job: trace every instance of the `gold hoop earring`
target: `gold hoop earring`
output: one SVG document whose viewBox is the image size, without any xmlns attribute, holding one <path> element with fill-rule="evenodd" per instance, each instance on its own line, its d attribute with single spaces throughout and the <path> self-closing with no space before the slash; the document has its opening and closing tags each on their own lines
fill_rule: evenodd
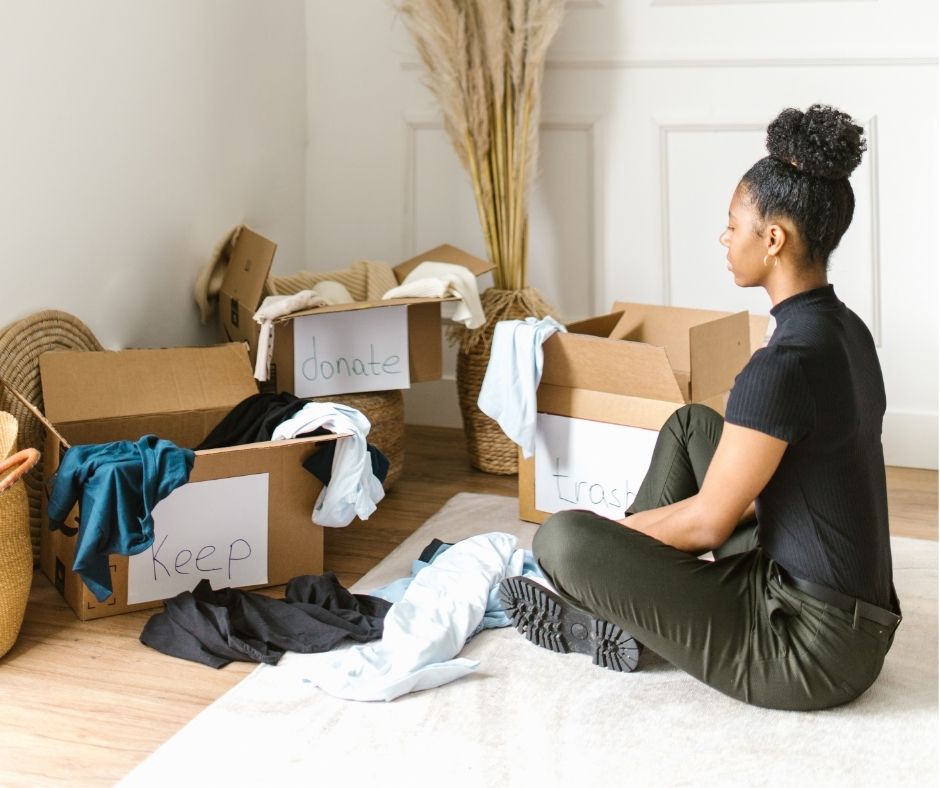
<svg viewBox="0 0 940 788">
<path fill-rule="evenodd" d="M 774 261 L 772 267 L 776 268 L 779 261 L 779 256 L 774 256 Z M 763 259 L 763 264 L 766 268 L 767 266 L 767 259 L 769 255 L 765 255 Z"/>
</svg>

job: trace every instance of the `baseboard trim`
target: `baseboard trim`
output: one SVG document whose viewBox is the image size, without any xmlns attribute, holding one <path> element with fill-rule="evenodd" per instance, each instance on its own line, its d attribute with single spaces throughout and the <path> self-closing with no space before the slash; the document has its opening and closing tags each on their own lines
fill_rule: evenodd
<svg viewBox="0 0 940 788">
<path fill-rule="evenodd" d="M 888 410 L 884 418 L 883 440 L 886 465 L 938 470 L 938 419 L 937 412 Z"/>
</svg>

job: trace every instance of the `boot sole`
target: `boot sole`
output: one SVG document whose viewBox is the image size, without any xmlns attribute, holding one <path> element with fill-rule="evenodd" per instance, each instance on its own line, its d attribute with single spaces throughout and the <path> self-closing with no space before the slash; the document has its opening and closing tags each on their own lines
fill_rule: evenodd
<svg viewBox="0 0 940 788">
<path fill-rule="evenodd" d="M 567 602 L 538 583 L 522 576 L 503 579 L 500 585 L 500 595 L 505 611 L 518 631 L 534 644 L 558 653 L 573 652 L 590 655 L 594 664 L 614 671 L 631 672 L 636 669 L 642 646 L 628 633 L 615 624 L 595 617 Z"/>
</svg>

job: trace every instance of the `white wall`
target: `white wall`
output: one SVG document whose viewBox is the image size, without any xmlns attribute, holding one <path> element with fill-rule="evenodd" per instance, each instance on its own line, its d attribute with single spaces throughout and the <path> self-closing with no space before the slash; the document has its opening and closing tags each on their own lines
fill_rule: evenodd
<svg viewBox="0 0 940 788">
<path fill-rule="evenodd" d="M 192 278 L 220 237 L 242 219 L 279 243 L 275 272 L 338 267 L 361 257 L 397 261 L 445 240 L 484 254 L 468 182 L 444 136 L 406 32 L 390 0 L 134 0 L 5 0 L 0 6 L 0 275 L 0 326 L 42 308 L 59 308 L 81 317 L 108 347 L 190 344 L 215 340 L 214 329 L 201 327 L 190 293 Z M 568 320 L 606 309 L 614 299 L 764 310 L 760 295 L 723 286 L 723 253 L 717 243 L 731 189 L 745 167 L 761 154 L 761 130 L 782 106 L 827 101 L 850 111 L 867 125 L 872 148 L 853 180 L 860 201 L 855 220 L 833 263 L 833 279 L 841 295 L 868 321 L 878 341 L 888 389 L 885 441 L 889 463 L 937 467 L 937 251 L 930 235 L 937 218 L 937 6 L 935 0 L 573 0 L 550 56 L 544 91 L 541 178 L 532 205 L 532 280 Z M 453 379 L 417 387 L 408 395 L 409 422 L 459 424 Z"/>
<path fill-rule="evenodd" d="M 615 299 L 764 312 L 770 307 L 762 292 L 739 291 L 728 282 L 719 237 L 734 184 L 752 162 L 763 155 L 763 130 L 780 109 L 821 101 L 848 110 L 866 126 L 871 148 L 852 181 L 858 200 L 855 220 L 833 259 L 832 279 L 841 297 L 867 321 L 878 342 L 889 397 L 884 438 L 888 463 L 929 467 L 937 465 L 937 250 L 924 235 L 937 219 L 937 3 L 929 0 L 570 0 L 565 23 L 551 50 L 544 84 L 541 177 L 532 205 L 531 278 L 567 320 L 606 310 Z M 406 31 L 388 3 L 352 0 L 342 3 L 308 2 L 309 60 L 308 259 L 321 270 L 363 256 L 400 260 L 446 239 L 479 254 L 484 252 L 468 182 L 447 142 Z M 416 423 L 460 424 L 452 380 L 415 387 L 406 399 L 406 419 Z"/>
<path fill-rule="evenodd" d="M 219 239 L 242 219 L 279 242 L 277 265 L 287 271 L 301 267 L 305 242 L 305 7 L 300 0 L 4 0 L 0 6 L 0 256 L 0 327 L 40 309 L 57 308 L 81 317 L 107 347 L 178 345 L 215 341 L 214 327 L 202 329 L 191 293 L 192 279 Z"/>
</svg>

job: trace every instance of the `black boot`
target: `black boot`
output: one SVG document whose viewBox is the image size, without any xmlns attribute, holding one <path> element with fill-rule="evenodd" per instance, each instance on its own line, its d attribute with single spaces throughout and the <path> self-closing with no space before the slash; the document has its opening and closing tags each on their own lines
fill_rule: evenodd
<svg viewBox="0 0 940 788">
<path fill-rule="evenodd" d="M 642 646 L 636 640 L 617 625 L 598 618 L 568 602 L 535 581 L 519 576 L 504 579 L 500 585 L 500 595 L 505 611 L 517 629 L 532 643 L 559 653 L 574 652 L 591 655 L 594 664 L 616 671 L 631 672 L 636 668 Z"/>
</svg>

